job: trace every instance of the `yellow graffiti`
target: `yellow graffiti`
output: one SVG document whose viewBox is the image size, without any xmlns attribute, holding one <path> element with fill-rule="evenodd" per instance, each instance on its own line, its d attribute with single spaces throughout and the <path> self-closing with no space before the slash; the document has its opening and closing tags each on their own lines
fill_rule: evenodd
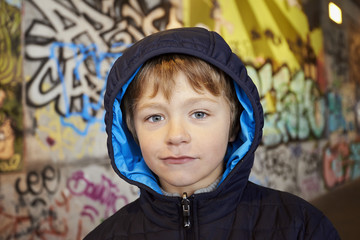
<svg viewBox="0 0 360 240">
<path fill-rule="evenodd" d="M 21 16 L 20 9 L 9 4 L 5 1 L 0 1 L 0 88 L 0 172 L 3 172 L 19 170 L 22 166 L 22 152 L 23 143 L 20 135 L 15 135 L 15 132 L 22 132 L 22 105 L 19 96 L 22 80 L 22 60 L 20 48 L 21 48 Z"/>
<path fill-rule="evenodd" d="M 264 97 L 264 101 L 266 102 L 266 106 L 263 108 L 266 108 L 268 114 L 269 113 L 276 113 L 277 109 L 276 108 L 276 102 L 277 104 L 276 97 L 276 93 L 275 93 L 271 91 L 270 91 L 266 93 Z"/>
<path fill-rule="evenodd" d="M 10 121 L 9 119 L 5 119 L 4 123 L 1 125 L 0 126 L 0 160 L 5 160 L 11 158 L 14 154 L 14 142 L 15 138 L 13 130 L 11 126 Z"/>
<path fill-rule="evenodd" d="M 14 154 L 9 160 L 3 161 L 0 160 L 0 172 L 8 172 L 17 170 L 21 168 L 22 161 L 21 160 L 21 155 L 19 154 Z"/>
<path fill-rule="evenodd" d="M 299 5 L 290 5 L 287 1 L 281 0 L 206 0 L 198 1 L 184 0 L 184 25 L 188 27 L 191 26 L 202 26 L 220 33 L 230 45 L 234 52 L 246 62 L 252 64 L 256 67 L 263 65 L 265 60 L 271 59 L 275 70 L 285 64 L 287 64 L 292 73 L 303 68 L 305 51 L 307 45 L 315 46 L 315 54 L 319 53 L 322 46 L 322 42 L 319 33 L 311 34 L 307 18 Z"/>
<path fill-rule="evenodd" d="M 54 102 L 44 107 L 36 110 L 34 116 L 38 124 L 35 130 L 36 132 L 36 137 L 38 144 L 44 151 L 44 152 L 49 151 L 56 160 L 82 159 L 85 156 L 95 156 L 99 150 L 95 146 L 105 147 L 105 141 L 99 144 L 93 143 L 99 140 L 101 132 L 99 128 L 101 127 L 100 124 L 94 124 L 90 126 L 91 128 L 86 136 L 79 136 L 72 128 L 63 126 L 60 121 L 58 113 L 54 109 Z M 79 129 L 83 129 L 86 127 L 86 123 L 81 117 L 77 118 L 66 119 L 66 123 L 71 123 Z"/>
<path fill-rule="evenodd" d="M 19 102 L 16 98 L 15 93 L 11 91 L 6 91 L 6 92 L 2 89 L 0 89 L 0 166 L 0 172 L 7 170 L 17 170 L 23 165 L 18 161 L 20 161 L 23 149 L 22 139 L 18 136 L 15 135 L 15 131 L 21 131 L 22 127 L 22 116 L 18 116 L 23 112 L 21 110 L 22 108 Z"/>
<path fill-rule="evenodd" d="M 4 1 L 0 1 L 0 84 L 4 85 L 9 83 L 13 81 L 17 82 L 21 81 L 21 55 L 19 50 L 20 46 L 20 26 L 21 22 L 20 17 L 20 10 L 15 7 L 9 5 Z"/>
</svg>

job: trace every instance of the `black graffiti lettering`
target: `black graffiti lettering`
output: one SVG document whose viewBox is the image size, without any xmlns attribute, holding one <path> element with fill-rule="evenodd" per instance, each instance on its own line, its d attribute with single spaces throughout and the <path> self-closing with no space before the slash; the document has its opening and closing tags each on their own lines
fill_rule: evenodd
<svg viewBox="0 0 360 240">
<path fill-rule="evenodd" d="M 46 206 L 47 204 L 45 200 L 41 198 L 37 198 L 31 202 L 31 206 L 34 207 L 36 207 L 40 205 Z"/>
<path fill-rule="evenodd" d="M 257 31 L 255 30 L 251 30 L 251 40 L 257 40 L 261 39 L 261 34 Z"/>
<path fill-rule="evenodd" d="M 47 11 L 41 11 L 44 6 L 44 2 L 40 0 L 34 0 L 25 2 L 36 13 L 30 19 L 25 32 L 26 46 L 26 60 L 31 64 L 38 66 L 29 73 L 31 77 L 26 85 L 27 97 L 26 102 L 30 107 L 39 108 L 54 103 L 55 111 L 62 117 L 68 118 L 81 116 L 87 125 L 102 121 L 103 113 L 102 99 L 103 99 L 105 79 L 113 61 L 133 42 L 140 39 L 149 34 L 163 29 L 168 23 L 170 3 L 166 1 L 160 1 L 156 4 L 145 1 L 119 1 L 113 2 L 113 9 L 109 6 L 109 2 L 100 4 L 93 1 L 78 1 L 70 0 L 65 2 L 53 0 L 45 1 Z M 73 126 L 67 124 L 80 134 L 88 134 Z"/>
<path fill-rule="evenodd" d="M 320 169 L 321 165 L 321 160 L 320 162 L 321 157 L 319 153 L 316 151 L 314 150 L 310 152 L 303 152 L 303 153 L 299 155 L 297 162 L 301 163 L 302 169 L 302 174 L 305 174 L 303 175 L 308 176 L 318 172 L 322 170 Z"/>
<path fill-rule="evenodd" d="M 16 179 L 15 184 L 15 188 L 16 192 L 20 195 L 24 195 L 28 193 L 28 187 L 27 185 L 25 190 L 22 190 L 20 186 L 21 184 L 21 178 L 17 178 L 19 179 Z"/>
<path fill-rule="evenodd" d="M 295 173 L 294 168 L 288 158 L 289 157 L 287 153 L 283 150 L 279 149 L 281 150 L 276 150 L 270 151 L 265 162 L 265 166 L 267 170 L 268 171 L 273 175 L 280 177 L 285 181 L 288 180 L 294 180 L 295 178 Z"/>
<path fill-rule="evenodd" d="M 324 33 L 324 46 L 325 52 L 331 56 L 332 56 L 332 61 L 331 65 L 333 69 L 334 69 L 336 74 L 343 76 L 348 72 L 348 51 L 345 51 L 347 48 L 345 36 L 346 35 L 342 32 L 345 30 L 337 30 L 339 31 L 331 30 L 325 30 Z"/>
<path fill-rule="evenodd" d="M 298 48 L 297 44 L 293 41 L 289 39 L 287 39 L 287 43 L 289 47 L 290 51 L 291 51 L 296 54 L 301 54 L 302 52 L 302 50 Z"/>
<path fill-rule="evenodd" d="M 266 37 L 267 38 L 271 39 L 274 45 L 278 46 L 279 45 L 282 43 L 281 38 L 282 37 L 276 36 L 275 35 L 270 29 L 266 29 L 264 32 L 264 34 Z"/>
<path fill-rule="evenodd" d="M 46 190 L 47 192 L 51 194 L 55 194 L 57 192 L 60 180 L 60 175 L 59 170 L 56 171 L 55 169 L 49 166 L 46 166 L 42 172 L 43 186 Z"/>
<path fill-rule="evenodd" d="M 51 194 L 51 195 L 56 193 L 58 189 L 60 180 L 60 172 L 55 170 L 52 166 L 45 166 L 42 170 L 40 174 L 35 171 L 31 171 L 27 174 L 25 183 L 22 185 L 22 178 L 16 179 L 15 184 L 15 188 L 18 194 L 21 196 L 29 194 L 36 196 L 41 195 L 45 189 L 47 194 Z"/>
<path fill-rule="evenodd" d="M 33 195 L 38 195 L 42 193 L 43 189 L 40 182 L 41 181 L 39 176 L 38 173 L 32 171 L 28 173 L 27 180 L 27 184 L 29 192 Z"/>
</svg>

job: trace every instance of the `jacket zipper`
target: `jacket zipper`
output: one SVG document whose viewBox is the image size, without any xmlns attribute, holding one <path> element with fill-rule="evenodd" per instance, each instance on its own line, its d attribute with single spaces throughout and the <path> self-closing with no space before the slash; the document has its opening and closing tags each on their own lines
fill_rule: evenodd
<svg viewBox="0 0 360 240">
<path fill-rule="evenodd" d="M 190 201 L 187 197 L 187 193 L 185 191 L 183 194 L 181 203 L 183 216 L 183 226 L 185 229 L 189 229 L 191 225 L 190 220 Z"/>
</svg>

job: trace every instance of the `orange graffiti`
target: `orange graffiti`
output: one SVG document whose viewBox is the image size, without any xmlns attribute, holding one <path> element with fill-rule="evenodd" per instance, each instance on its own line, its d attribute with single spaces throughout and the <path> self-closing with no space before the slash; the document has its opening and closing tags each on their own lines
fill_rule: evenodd
<svg viewBox="0 0 360 240">
<path fill-rule="evenodd" d="M 9 237 L 17 233 L 19 225 L 25 223 L 25 222 L 29 222 L 31 221 L 31 217 L 29 216 L 17 216 L 4 212 L 4 207 L 0 206 L 0 215 L 2 223 L 7 222 L 7 223 L 3 225 L 0 229 L 1 234 L 2 233 L 6 233 L 6 232 L 10 233 L 8 235 Z"/>
<path fill-rule="evenodd" d="M 10 119 L 6 119 L 0 126 L 0 159 L 5 160 L 10 159 L 14 154 L 14 144 L 15 138 L 13 130 L 11 126 L 11 124 Z"/>
<path fill-rule="evenodd" d="M 62 191 L 61 194 L 63 201 L 60 201 L 55 199 L 56 205 L 60 207 L 66 206 L 65 207 L 66 212 L 69 212 L 70 207 L 69 202 L 70 198 L 71 200 L 71 195 L 69 196 L 65 196 L 67 195 L 63 192 L 65 191 Z"/>
</svg>

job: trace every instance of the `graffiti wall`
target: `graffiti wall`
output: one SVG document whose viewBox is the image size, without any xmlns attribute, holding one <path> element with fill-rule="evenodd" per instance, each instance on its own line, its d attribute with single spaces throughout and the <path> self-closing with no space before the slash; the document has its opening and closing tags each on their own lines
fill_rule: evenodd
<svg viewBox="0 0 360 240">
<path fill-rule="evenodd" d="M 23 166 L 23 141 L 22 134 L 23 130 L 22 95 L 22 81 L 21 28 L 21 16 L 19 8 L 9 5 L 5 2 L 1 0 L 0 5 L 0 174 L 3 172 L 10 172 L 20 170 Z"/>
<path fill-rule="evenodd" d="M 263 185 L 291 192 L 309 199 L 336 187 L 359 176 L 359 160 L 358 156 L 359 138 L 359 90 L 358 58 L 359 34 L 355 25 L 350 30 L 346 27 L 330 23 L 327 17 L 327 9 L 323 9 L 327 23 L 318 24 L 322 20 L 319 16 L 315 19 L 306 15 L 304 6 L 298 1 L 235 1 L 215 0 L 210 3 L 203 1 L 196 2 L 188 0 L 184 5 L 184 25 L 189 26 L 201 26 L 218 31 L 231 45 L 234 50 L 245 62 L 248 72 L 258 87 L 265 115 L 264 135 L 262 145 L 257 151 L 251 180 Z M 199 15 L 198 8 L 205 9 Z"/>
<path fill-rule="evenodd" d="M 104 1 L 88 0 L 0 0 L 0 239 L 79 239 L 118 209 L 137 198 L 139 190 L 123 182 L 112 170 L 107 155 L 103 100 L 108 71 L 115 59 L 131 44 L 147 35 L 160 30 L 184 26 L 201 26 L 220 33 L 244 62 L 250 75 L 258 87 L 265 114 L 264 138 L 256 154 L 251 180 L 262 185 L 291 192 L 309 200 L 360 176 L 360 91 L 359 55 L 360 43 L 360 33 L 356 24 L 349 28 L 320 27 L 312 22 L 299 1 L 229 0 L 198 1 L 182 0 L 108 0 Z"/>
</svg>

